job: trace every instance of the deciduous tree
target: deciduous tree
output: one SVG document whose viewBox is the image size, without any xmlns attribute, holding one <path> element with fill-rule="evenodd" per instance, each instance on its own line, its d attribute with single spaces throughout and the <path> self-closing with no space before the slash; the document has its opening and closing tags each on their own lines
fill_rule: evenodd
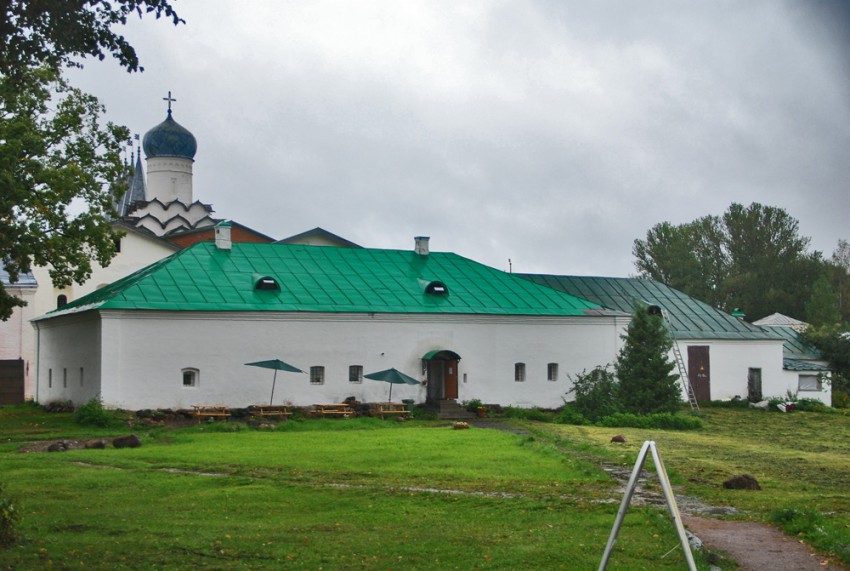
<svg viewBox="0 0 850 571">
<path fill-rule="evenodd" d="M 811 297 L 807 302 L 805 307 L 806 311 L 806 321 L 811 325 L 817 327 L 827 325 L 834 325 L 840 323 L 841 319 L 838 304 L 838 300 L 833 291 L 828 279 L 822 276 L 813 284 Z"/>
<path fill-rule="evenodd" d="M 114 255 L 114 232 L 110 226 L 112 197 L 110 190 L 122 180 L 124 173 L 119 156 L 120 143 L 127 140 L 128 130 L 101 121 L 104 109 L 95 98 L 69 86 L 60 75 L 64 66 L 79 65 L 79 58 L 89 56 L 103 59 L 110 54 L 129 72 L 142 70 L 134 49 L 113 27 L 124 24 L 131 14 L 169 17 L 174 24 L 182 22 L 166 0 L 10 0 L 0 3 L 0 259 L 14 284 L 20 273 L 29 271 L 32 265 L 50 266 L 54 285 L 62 287 L 89 278 L 93 259 L 105 266 Z M 22 301 L 7 293 L 0 282 L 0 319 L 7 319 Z M 85 208 L 81 214 L 74 215 L 69 207 L 72 202 Z"/>
<path fill-rule="evenodd" d="M 737 307 L 742 308 L 750 319 L 757 319 L 778 311 L 801 319 L 805 314 L 805 301 L 811 296 L 811 286 L 822 272 L 824 267 L 820 252 L 808 252 L 809 239 L 799 235 L 798 222 L 782 209 L 754 203 L 747 207 L 733 203 L 721 218 L 708 216 L 677 226 L 664 221 L 650 229 L 645 240 L 635 240 L 633 250 L 639 275 L 657 280 L 715 306 L 731 311 Z"/>
<path fill-rule="evenodd" d="M 113 28 L 127 23 L 127 18 L 134 14 L 169 18 L 175 25 L 182 22 L 167 0 L 7 0 L 0 3 L 0 75 L 15 78 L 33 68 L 47 66 L 57 69 L 69 65 L 79 65 L 77 58 L 89 56 L 102 60 L 110 54 L 129 72 L 142 70 L 135 49 Z"/>
<path fill-rule="evenodd" d="M 101 123 L 102 107 L 95 98 L 67 85 L 55 68 L 37 68 L 13 82 L 6 77 L 0 77 L 0 251 L 11 282 L 15 282 L 21 272 L 28 272 L 32 265 L 51 266 L 50 276 L 57 287 L 87 279 L 91 272 L 91 259 L 106 265 L 114 254 L 114 241 L 117 235 L 108 222 L 112 213 L 112 196 L 108 187 L 126 172 L 120 157 L 121 145 L 130 136 L 126 128 Z M 13 307 L 22 304 L 19 299 L 0 289 L 0 317 L 7 320 Z M 68 207 L 80 199 L 88 206 L 80 214 L 72 214 Z"/>
</svg>

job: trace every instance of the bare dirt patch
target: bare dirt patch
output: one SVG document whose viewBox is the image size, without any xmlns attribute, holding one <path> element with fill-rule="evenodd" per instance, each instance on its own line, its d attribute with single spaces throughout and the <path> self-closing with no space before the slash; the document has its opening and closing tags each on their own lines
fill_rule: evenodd
<svg viewBox="0 0 850 571">
<path fill-rule="evenodd" d="M 722 551 L 739 564 L 741 571 L 798 571 L 819 570 L 840 571 L 848 569 L 824 556 L 816 554 L 805 544 L 785 535 L 777 529 L 763 523 L 742 521 L 718 520 L 685 515 L 683 521 L 688 529 L 702 541 L 709 549 Z"/>
</svg>

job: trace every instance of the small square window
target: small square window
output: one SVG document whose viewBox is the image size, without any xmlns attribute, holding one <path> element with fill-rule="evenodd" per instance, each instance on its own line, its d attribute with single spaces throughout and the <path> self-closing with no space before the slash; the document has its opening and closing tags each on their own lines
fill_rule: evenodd
<svg viewBox="0 0 850 571">
<path fill-rule="evenodd" d="M 192 388 L 198 386 L 199 378 L 199 370 L 189 368 L 191 369 L 182 369 L 182 386 L 186 388 Z"/>
<path fill-rule="evenodd" d="M 363 367 L 359 365 L 351 365 L 349 368 L 349 383 L 362 383 L 363 375 Z"/>
<path fill-rule="evenodd" d="M 518 362 L 520 363 L 515 363 L 515 382 L 524 382 L 526 378 L 526 370 L 525 363 Z"/>
<path fill-rule="evenodd" d="M 822 384 L 821 377 L 816 374 L 800 374 L 798 378 L 798 390 L 803 391 L 822 391 Z"/>
<path fill-rule="evenodd" d="M 324 384 L 325 374 L 325 366 L 310 366 L 310 383 L 312 384 L 319 385 Z"/>
<path fill-rule="evenodd" d="M 548 363 L 547 368 L 547 377 L 548 381 L 555 382 L 558 380 L 558 363 Z"/>
</svg>

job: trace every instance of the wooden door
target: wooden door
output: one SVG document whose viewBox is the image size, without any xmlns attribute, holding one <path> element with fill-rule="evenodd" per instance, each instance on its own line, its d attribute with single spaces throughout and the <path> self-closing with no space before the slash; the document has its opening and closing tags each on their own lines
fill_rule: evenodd
<svg viewBox="0 0 850 571">
<path fill-rule="evenodd" d="M 688 375 L 697 401 L 711 401 L 710 378 L 710 359 L 708 346 L 688 346 Z"/>
<path fill-rule="evenodd" d="M 0 405 L 19 404 L 24 402 L 24 379 L 25 375 L 24 366 L 24 361 L 20 359 L 12 360 L 0 360 Z"/>
<path fill-rule="evenodd" d="M 762 386 L 762 372 L 760 368 L 749 368 L 748 373 L 748 400 L 751 402 L 758 402 L 763 399 Z"/>
<path fill-rule="evenodd" d="M 458 360 L 445 360 L 444 385 L 444 399 L 458 399 Z"/>
</svg>

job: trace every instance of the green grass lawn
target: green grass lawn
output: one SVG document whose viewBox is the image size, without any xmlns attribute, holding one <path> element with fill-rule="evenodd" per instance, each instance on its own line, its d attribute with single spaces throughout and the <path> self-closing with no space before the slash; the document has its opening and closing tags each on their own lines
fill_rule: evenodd
<svg viewBox="0 0 850 571">
<path fill-rule="evenodd" d="M 696 497 L 710 505 L 735 507 L 742 511 L 737 518 L 768 521 L 779 512 L 793 510 L 818 519 L 800 534 L 808 542 L 850 563 L 850 415 L 797 412 L 789 414 L 741 409 L 703 408 L 705 428 L 698 431 L 673 431 L 555 425 L 538 425 L 538 429 L 586 458 L 593 456 L 607 462 L 633 463 L 644 440 L 654 440 L 678 493 Z M 762 487 L 761 491 L 726 490 L 722 486 L 723 481 L 739 473 L 755 476 Z M 610 439 L 614 433 L 626 435 L 627 444 L 611 444 Z M 794 526 L 786 526 L 795 532 Z"/>
<path fill-rule="evenodd" d="M 225 433 L 221 426 L 177 429 L 132 429 L 144 439 L 139 449 L 76 450 L 62 453 L 20 452 L 22 444 L 32 440 L 62 437 L 82 438 L 127 433 L 130 429 L 85 429 L 74 424 L 70 415 L 41 413 L 34 407 L 0 408 L 0 480 L 21 508 L 20 542 L 0 552 L 0 569 L 183 569 L 193 567 L 220 569 L 596 569 L 620 501 L 607 476 L 594 463 L 563 452 L 548 438 L 532 438 L 490 429 L 455 430 L 435 422 L 383 423 L 369 419 L 293 422 L 271 432 L 248 429 Z M 629 513 L 609 569 L 682 569 L 683 557 L 678 550 L 662 559 L 678 543 L 670 519 L 658 510 L 637 509 Z"/>
</svg>

